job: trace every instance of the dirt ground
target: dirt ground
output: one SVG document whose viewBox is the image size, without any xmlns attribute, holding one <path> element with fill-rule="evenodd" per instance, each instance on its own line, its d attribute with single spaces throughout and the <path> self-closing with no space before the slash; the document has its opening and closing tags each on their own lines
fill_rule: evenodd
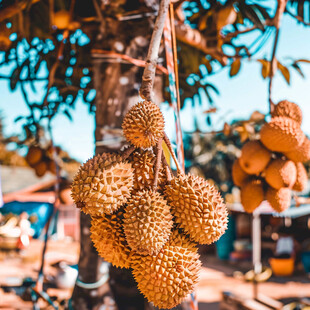
<svg viewBox="0 0 310 310">
<path fill-rule="evenodd" d="M 253 293 L 253 285 L 233 277 L 233 272 L 237 270 L 245 271 L 250 265 L 250 263 L 239 265 L 220 261 L 215 257 L 211 255 L 202 255 L 203 266 L 200 281 L 197 290 L 197 294 L 200 310 L 217 310 L 221 297 L 222 291 L 228 291 L 246 297 L 252 297 Z M 28 277 L 36 278 L 39 269 L 42 246 L 42 242 L 33 239 L 29 248 L 18 254 L 13 252 L 7 253 L 0 252 L 0 286 L 17 283 L 23 278 Z M 281 300 L 286 299 L 310 297 L 310 279 L 301 271 L 297 272 L 292 277 L 286 278 L 273 277 L 266 282 L 259 284 L 259 292 L 275 299 Z M 61 259 L 73 264 L 78 260 L 79 244 L 67 241 L 50 241 L 48 247 L 46 257 L 46 274 L 52 276 L 56 274 L 56 269 L 50 266 Z M 32 309 L 32 302 L 25 302 L 13 293 L 5 293 L 0 287 L 0 309 L 24 309 L 22 310 Z M 62 299 L 70 297 L 71 293 L 70 289 L 65 290 L 49 289 L 48 293 L 52 295 L 56 295 Z"/>
</svg>

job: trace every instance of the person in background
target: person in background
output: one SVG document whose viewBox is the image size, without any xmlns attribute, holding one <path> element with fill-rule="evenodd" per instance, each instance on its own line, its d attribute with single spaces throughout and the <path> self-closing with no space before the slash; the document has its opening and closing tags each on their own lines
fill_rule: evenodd
<svg viewBox="0 0 310 310">
<path fill-rule="evenodd" d="M 285 227 L 281 227 L 278 232 L 278 239 L 276 243 L 274 255 L 274 257 L 279 258 L 296 258 L 296 255 L 300 248 L 300 247 L 299 243 L 295 240 L 289 229 Z"/>
</svg>

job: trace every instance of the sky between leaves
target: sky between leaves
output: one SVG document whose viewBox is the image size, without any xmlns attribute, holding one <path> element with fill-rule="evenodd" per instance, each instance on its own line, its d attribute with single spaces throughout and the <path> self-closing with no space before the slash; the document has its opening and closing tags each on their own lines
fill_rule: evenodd
<svg viewBox="0 0 310 310">
<path fill-rule="evenodd" d="M 258 62 L 242 61 L 241 69 L 238 75 L 232 78 L 229 77 L 229 67 L 219 73 L 209 77 L 209 82 L 213 83 L 220 91 L 220 95 L 213 98 L 218 111 L 212 115 L 212 126 L 207 126 L 206 121 L 206 115 L 201 112 L 209 108 L 207 99 L 203 100 L 203 105 L 199 107 L 196 102 L 197 98 L 193 99 L 195 103 L 193 108 L 190 101 L 185 102 L 185 106 L 181 112 L 181 122 L 183 130 L 189 132 L 194 130 L 194 118 L 196 117 L 200 131 L 208 131 L 222 129 L 224 122 L 229 122 L 235 119 L 247 119 L 254 110 L 258 110 L 263 113 L 268 113 L 268 80 L 264 80 L 261 75 L 261 66 Z M 53 133 L 56 144 L 60 146 L 78 160 L 85 161 L 94 154 L 94 115 L 90 115 L 85 104 L 80 99 L 75 109 L 72 113 L 73 120 L 72 122 L 63 115 L 57 116 L 53 122 Z M 310 136 L 310 64 L 301 64 L 305 76 L 304 80 L 296 71 L 291 71 L 291 81 L 289 86 L 278 71 L 273 83 L 273 98 L 274 102 L 284 99 L 290 100 L 300 105 L 304 115 L 302 129 Z M 298 59 L 310 59 L 310 27 L 307 28 L 301 24 L 297 24 L 291 17 L 284 15 L 277 52 L 277 57 L 283 64 L 291 58 Z M 3 115 L 6 135 L 11 135 L 20 131 L 19 125 L 14 123 L 15 118 L 28 112 L 19 89 L 13 92 L 10 91 L 8 81 L 0 80 L 0 90 L 1 98 L 0 109 Z M 174 137 L 173 113 L 166 103 L 161 106 L 166 119 L 166 131 L 170 137 Z M 270 58 L 273 40 L 269 40 L 268 44 L 260 51 L 256 58 Z M 9 73 L 10 68 L 3 68 L 0 73 L 5 74 Z M 248 40 L 255 34 L 249 34 Z"/>
</svg>

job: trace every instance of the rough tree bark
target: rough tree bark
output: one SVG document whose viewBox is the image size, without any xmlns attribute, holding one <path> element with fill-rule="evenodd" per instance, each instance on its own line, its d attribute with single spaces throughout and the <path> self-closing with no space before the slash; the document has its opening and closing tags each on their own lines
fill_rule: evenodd
<svg viewBox="0 0 310 310">
<path fill-rule="evenodd" d="M 123 118 L 129 108 L 139 100 L 138 92 L 140 87 L 143 69 L 108 57 L 100 55 L 93 55 L 94 84 L 96 91 L 96 120 L 95 139 L 98 143 L 96 149 L 96 153 L 116 151 L 120 149 L 124 143 L 122 139 L 121 126 Z M 103 304 L 104 297 L 108 295 L 113 296 L 119 310 L 139 310 L 151 308 L 136 288 L 136 284 L 129 270 L 110 267 L 110 278 L 109 283 L 95 289 L 86 289 L 76 286 L 73 293 L 73 307 L 78 310 L 97 309 Z M 98 43 L 98 48 L 128 55 L 133 58 L 145 60 L 153 26 L 153 19 L 146 18 L 126 21 L 119 21 L 115 19 L 106 18 L 104 33 Z M 81 249 L 79 263 L 79 280 L 85 283 L 95 283 L 101 278 L 100 269 L 102 261 L 93 246 L 89 236 L 90 217 L 81 213 L 80 223 L 81 233 Z M 155 83 L 155 102 L 159 103 L 163 101 L 163 94 L 162 76 L 157 76 Z"/>
</svg>

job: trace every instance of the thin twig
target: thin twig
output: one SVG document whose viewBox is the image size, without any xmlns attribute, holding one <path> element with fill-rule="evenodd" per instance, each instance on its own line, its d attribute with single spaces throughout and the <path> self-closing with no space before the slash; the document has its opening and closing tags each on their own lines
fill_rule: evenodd
<svg viewBox="0 0 310 310">
<path fill-rule="evenodd" d="M 276 50 L 277 48 L 280 29 L 281 21 L 284 12 L 287 4 L 288 0 L 278 0 L 278 4 L 277 9 L 275 15 L 273 19 L 273 23 L 276 29 L 275 39 L 274 41 L 272 55 L 270 66 L 271 66 L 269 76 L 269 84 L 268 93 L 269 107 L 270 113 L 272 113 L 274 108 L 274 104 L 272 101 L 272 86 L 273 78 L 276 72 L 277 68 Z"/>
<path fill-rule="evenodd" d="M 153 190 L 156 191 L 158 183 L 159 169 L 160 171 L 161 166 L 162 152 L 163 154 L 162 143 L 162 138 L 157 142 L 156 151 L 156 160 L 154 170 L 155 171 L 154 173 Z"/>
<path fill-rule="evenodd" d="M 170 141 L 168 137 L 165 132 L 164 137 L 164 141 L 166 144 L 173 159 L 175 163 L 177 170 L 178 173 L 182 173 L 183 175 L 183 172 L 179 163 L 177 159 L 172 146 Z"/>
<path fill-rule="evenodd" d="M 305 22 L 300 16 L 296 16 L 286 8 L 285 12 L 289 15 L 295 19 L 299 22 L 306 26 L 310 26 L 310 23 Z"/>
<path fill-rule="evenodd" d="M 146 64 L 142 78 L 142 82 L 140 90 L 140 95 L 144 100 L 152 101 L 153 97 L 153 87 L 155 76 L 156 66 L 158 57 L 159 49 L 163 31 L 164 25 L 168 10 L 169 6 L 170 0 L 161 0 L 160 7 L 159 6 L 158 16 L 156 20 L 149 48 L 147 57 Z"/>
<path fill-rule="evenodd" d="M 125 160 L 134 152 L 135 148 L 135 146 L 131 145 L 133 146 L 130 146 L 123 151 L 122 154 L 122 158 Z"/>
<path fill-rule="evenodd" d="M 172 178 L 172 172 L 171 168 L 168 164 L 165 156 L 163 152 L 162 155 L 162 164 L 165 170 L 166 178 L 167 176 L 167 182 L 170 183 Z"/>
</svg>

